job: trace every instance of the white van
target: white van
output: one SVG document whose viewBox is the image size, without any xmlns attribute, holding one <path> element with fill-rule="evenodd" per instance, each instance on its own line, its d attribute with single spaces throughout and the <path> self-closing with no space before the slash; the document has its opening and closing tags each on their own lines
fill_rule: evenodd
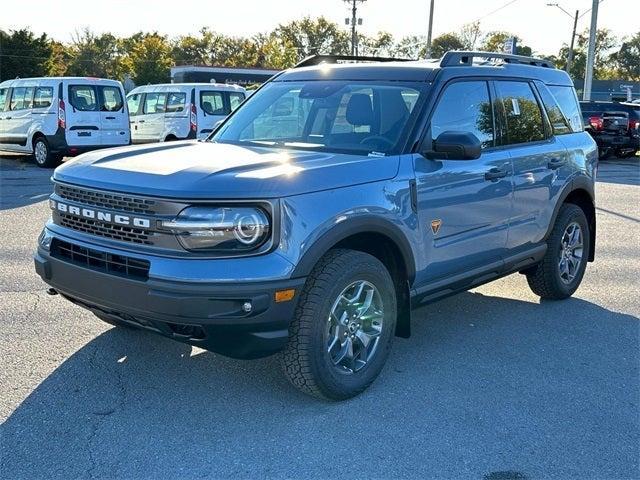
<svg viewBox="0 0 640 480">
<path fill-rule="evenodd" d="M 41 167 L 53 167 L 60 163 L 63 156 L 72 156 L 94 149 L 131 144 L 127 107 L 124 101 L 124 91 L 120 82 L 112 80 L 80 77 L 44 77 L 10 80 L 0 83 L 0 150 L 22 153 L 33 154 L 37 165 Z"/>
<path fill-rule="evenodd" d="M 223 119 L 243 102 L 247 95 L 244 88 L 234 85 L 207 83 L 185 83 L 183 84 L 163 84 L 142 86 L 134 89 L 127 96 L 132 139 L 133 143 L 159 142 L 186 139 L 206 138 L 217 122 Z"/>
</svg>

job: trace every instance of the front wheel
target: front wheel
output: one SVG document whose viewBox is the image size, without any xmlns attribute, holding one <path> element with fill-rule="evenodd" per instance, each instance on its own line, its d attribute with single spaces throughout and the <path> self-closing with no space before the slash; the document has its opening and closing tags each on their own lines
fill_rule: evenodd
<svg viewBox="0 0 640 480">
<path fill-rule="evenodd" d="M 547 251 L 542 261 L 535 267 L 526 273 L 529 286 L 534 293 L 545 299 L 552 299 L 556 300 L 568 298 L 577 290 L 583 278 L 590 250 L 590 233 L 587 219 L 582 209 L 576 205 L 570 204 L 564 204 L 559 211 L 554 227 L 547 241 Z"/>
<path fill-rule="evenodd" d="M 311 273 L 301 294 L 294 319 L 290 326 L 288 343 L 281 355 L 284 372 L 294 386 L 306 393 L 323 399 L 342 400 L 358 395 L 370 385 L 382 370 L 390 349 L 395 330 L 396 318 L 396 299 L 394 283 L 387 269 L 377 258 L 363 252 L 335 249 L 326 254 Z"/>
</svg>

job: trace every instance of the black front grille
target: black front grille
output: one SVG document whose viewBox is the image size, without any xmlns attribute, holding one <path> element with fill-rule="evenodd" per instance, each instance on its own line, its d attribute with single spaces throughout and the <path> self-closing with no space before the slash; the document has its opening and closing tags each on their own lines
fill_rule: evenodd
<svg viewBox="0 0 640 480">
<path fill-rule="evenodd" d="M 57 239 L 53 239 L 51 246 L 51 253 L 52 257 L 93 270 L 137 280 L 147 280 L 150 266 L 149 261 L 137 259 L 121 255 L 117 255 L 83 247 Z"/>
<path fill-rule="evenodd" d="M 100 221 L 73 216 L 65 213 L 60 213 L 60 225 L 71 229 L 85 233 L 104 237 L 116 240 L 148 245 L 154 244 L 150 239 L 153 234 L 150 230 L 104 223 Z"/>
<path fill-rule="evenodd" d="M 149 199 L 142 198 L 111 192 L 96 191 L 58 184 L 56 186 L 56 192 L 60 197 L 73 202 L 113 210 L 151 215 L 156 213 L 155 207 L 157 202 Z"/>
</svg>

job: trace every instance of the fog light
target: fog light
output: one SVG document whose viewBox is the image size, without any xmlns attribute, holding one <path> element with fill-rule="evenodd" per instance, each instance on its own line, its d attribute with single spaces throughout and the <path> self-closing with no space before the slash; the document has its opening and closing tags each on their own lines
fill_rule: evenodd
<svg viewBox="0 0 640 480">
<path fill-rule="evenodd" d="M 247 313 L 251 312 L 252 310 L 252 306 L 251 302 L 245 302 L 242 306 L 242 310 Z"/>
<path fill-rule="evenodd" d="M 38 242 L 39 244 L 44 250 L 49 251 L 51 246 L 52 239 L 53 237 L 46 230 L 43 230 L 38 238 Z"/>
</svg>

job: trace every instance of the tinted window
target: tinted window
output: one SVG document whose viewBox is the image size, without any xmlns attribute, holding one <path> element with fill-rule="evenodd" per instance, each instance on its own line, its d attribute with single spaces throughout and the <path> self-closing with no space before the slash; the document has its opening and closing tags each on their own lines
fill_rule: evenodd
<svg viewBox="0 0 640 480">
<path fill-rule="evenodd" d="M 133 94 L 128 96 L 127 99 L 127 104 L 129 112 L 129 114 L 133 116 L 138 115 L 139 108 L 142 95 L 137 93 L 138 94 Z"/>
<path fill-rule="evenodd" d="M 201 92 L 200 97 L 201 102 L 200 103 L 201 107 L 207 114 L 212 115 L 226 115 L 228 112 L 225 111 L 222 92 L 209 91 L 205 92 Z"/>
<path fill-rule="evenodd" d="M 0 89 L 0 111 L 3 111 L 5 107 L 6 103 L 7 96 L 8 90 L 7 88 L 2 88 L 4 89 Z"/>
<path fill-rule="evenodd" d="M 420 94 L 426 86 L 420 83 L 399 82 L 347 81 L 320 80 L 311 82 L 271 82 L 252 95 L 234 115 L 230 117 L 210 140 L 216 142 L 229 143 L 273 145 L 283 148 L 302 149 L 359 154 L 374 153 L 381 156 L 398 150 L 413 113 L 412 98 Z"/>
<path fill-rule="evenodd" d="M 182 112 L 185 106 L 186 102 L 186 94 L 178 92 L 176 93 L 169 93 L 167 100 L 166 112 L 169 113 Z"/>
<path fill-rule="evenodd" d="M 53 97 L 53 87 L 36 87 L 33 103 L 33 108 L 46 108 L 52 105 Z"/>
<path fill-rule="evenodd" d="M 447 87 L 440 99 L 431 120 L 431 136 L 434 141 L 443 131 L 460 131 L 473 133 L 480 141 L 484 148 L 494 146 L 494 129 L 492 108 L 487 83 L 483 81 L 456 82 Z"/>
<path fill-rule="evenodd" d="M 498 81 L 496 85 L 504 110 L 506 125 L 506 139 L 503 140 L 503 144 L 518 144 L 543 140 L 545 137 L 543 119 L 539 104 L 529 84 L 524 82 L 508 81 Z"/>
<path fill-rule="evenodd" d="M 102 103 L 100 109 L 101 111 L 112 112 L 121 110 L 123 107 L 123 101 L 120 89 L 116 87 L 110 87 L 100 87 L 102 94 Z"/>
<path fill-rule="evenodd" d="M 232 112 L 244 101 L 245 97 L 243 93 L 230 92 L 229 94 L 230 108 L 231 112 Z"/>
<path fill-rule="evenodd" d="M 18 87 L 13 89 L 10 105 L 10 110 L 17 110 L 28 109 L 32 107 L 33 96 L 34 92 L 34 87 Z"/>
<path fill-rule="evenodd" d="M 88 85 L 73 85 L 69 87 L 69 97 L 71 105 L 77 110 L 82 111 L 98 111 L 98 106 L 95 88 Z"/>
<path fill-rule="evenodd" d="M 544 85 L 538 84 L 538 90 L 540 95 L 553 130 L 554 135 L 561 135 L 571 133 L 573 132 L 569 124 L 555 98 Z"/>
<path fill-rule="evenodd" d="M 167 94 L 165 93 L 146 93 L 145 100 L 143 112 L 146 114 L 160 113 L 164 113 Z"/>
<path fill-rule="evenodd" d="M 565 86 L 549 86 L 548 88 L 555 98 L 564 116 L 567 120 L 572 131 L 577 132 L 583 131 L 584 129 L 581 112 L 574 88 Z"/>
</svg>

